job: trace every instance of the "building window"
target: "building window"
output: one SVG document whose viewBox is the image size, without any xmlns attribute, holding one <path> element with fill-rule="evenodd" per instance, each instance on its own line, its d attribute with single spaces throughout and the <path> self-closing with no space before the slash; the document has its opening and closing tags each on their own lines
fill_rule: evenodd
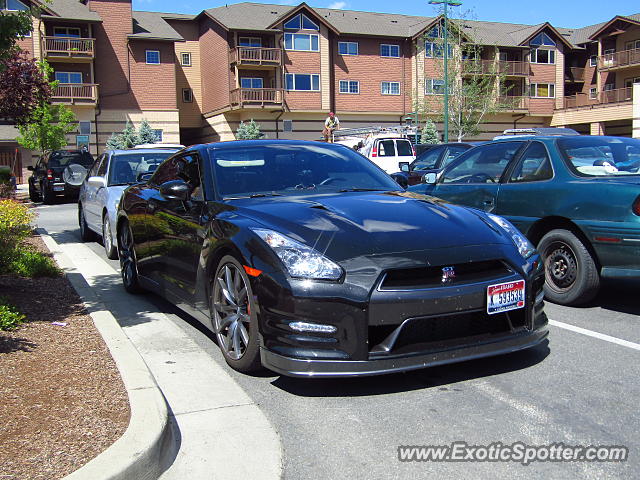
<svg viewBox="0 0 640 480">
<path fill-rule="evenodd" d="M 634 40 L 636 41 L 631 41 L 626 43 L 626 47 L 625 45 L 626 50 L 635 50 L 640 49 L 640 40 Z"/>
<path fill-rule="evenodd" d="M 615 89 L 615 83 L 608 83 L 604 85 L 604 91 L 610 91 Z"/>
<path fill-rule="evenodd" d="M 529 45 L 534 46 L 556 46 L 556 42 L 553 41 L 550 36 L 543 32 L 541 32 L 529 42 Z"/>
<path fill-rule="evenodd" d="M 238 42 L 238 46 L 245 47 L 260 47 L 262 46 L 262 42 L 261 38 L 257 37 L 239 37 Z"/>
<path fill-rule="evenodd" d="M 339 92 L 343 94 L 359 94 L 359 81 L 345 80 L 339 80 Z"/>
<path fill-rule="evenodd" d="M 63 84 L 82 84 L 83 82 L 82 73 L 78 72 L 55 72 L 55 80 Z"/>
<path fill-rule="evenodd" d="M 149 64 L 153 64 L 155 65 L 160 64 L 160 51 L 156 50 L 146 50 L 146 63 Z"/>
<path fill-rule="evenodd" d="M 190 66 L 192 65 L 191 60 L 191 53 L 189 52 L 182 52 L 181 55 L 181 65 L 184 66 Z"/>
<path fill-rule="evenodd" d="M 425 80 L 425 95 L 443 95 L 445 91 L 445 85 L 444 80 L 440 79 L 433 79 L 429 78 Z"/>
<path fill-rule="evenodd" d="M 287 73 L 285 76 L 285 84 L 286 90 L 293 91 L 320 91 L 320 83 L 319 74 L 291 74 Z"/>
<path fill-rule="evenodd" d="M 182 99 L 184 103 L 191 103 L 193 102 L 193 98 L 192 89 L 188 88 L 183 88 L 182 91 Z"/>
<path fill-rule="evenodd" d="M 535 48 L 531 49 L 530 56 L 530 63 L 547 64 L 555 64 L 555 50 L 543 49 L 539 49 Z"/>
<path fill-rule="evenodd" d="M 262 89 L 263 87 L 263 79 L 261 78 L 250 78 L 244 77 L 240 79 L 240 84 L 241 88 L 254 89 Z"/>
<path fill-rule="evenodd" d="M 319 26 L 308 17 L 304 14 L 300 14 L 284 23 L 284 30 L 314 30 L 319 31 Z"/>
<path fill-rule="evenodd" d="M 596 99 L 597 97 L 597 88 L 590 88 L 589 93 L 590 100 L 591 99 Z"/>
<path fill-rule="evenodd" d="M 381 82 L 381 94 L 384 95 L 400 95 L 400 82 Z"/>
<path fill-rule="evenodd" d="M 589 65 L 592 67 L 596 67 L 597 65 L 597 55 L 591 55 L 589 59 Z"/>
<path fill-rule="evenodd" d="M 338 42 L 338 46 L 339 54 L 342 55 L 357 55 L 359 54 L 358 47 L 358 43 L 356 42 Z"/>
<path fill-rule="evenodd" d="M 299 34 L 285 33 L 285 50 L 302 51 L 312 51 L 316 52 L 319 51 L 319 36 L 315 34 Z"/>
<path fill-rule="evenodd" d="M 286 132 L 292 132 L 293 130 L 293 124 L 292 120 L 283 120 L 283 131 Z"/>
<path fill-rule="evenodd" d="M 54 36 L 68 37 L 79 38 L 81 34 L 80 28 L 74 27 L 54 27 Z"/>
<path fill-rule="evenodd" d="M 27 6 L 19 0 L 0 0 L 0 10 L 17 11 L 24 11 L 29 10 Z"/>
<path fill-rule="evenodd" d="M 432 57 L 441 58 L 444 56 L 444 45 L 440 43 L 435 43 L 428 40 L 425 43 L 425 56 L 429 58 L 434 58 Z M 448 56 L 449 58 L 453 57 L 453 47 L 450 43 L 448 46 Z"/>
<path fill-rule="evenodd" d="M 79 133 L 82 135 L 90 135 L 91 133 L 91 122 L 89 121 L 80 121 L 79 124 Z"/>
<path fill-rule="evenodd" d="M 400 50 L 399 45 L 381 44 L 380 47 L 380 56 L 382 57 L 386 57 L 399 58 L 400 56 Z"/>
<path fill-rule="evenodd" d="M 152 129 L 152 130 L 154 133 L 156 138 L 156 142 L 161 143 L 163 140 L 163 130 L 161 129 Z"/>
<path fill-rule="evenodd" d="M 530 96 L 538 98 L 555 98 L 555 84 L 543 83 L 531 83 L 530 86 Z"/>
</svg>

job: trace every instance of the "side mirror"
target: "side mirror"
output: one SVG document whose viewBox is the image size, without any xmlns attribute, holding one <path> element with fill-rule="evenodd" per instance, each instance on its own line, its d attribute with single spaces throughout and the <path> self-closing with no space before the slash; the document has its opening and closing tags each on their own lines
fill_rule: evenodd
<svg viewBox="0 0 640 480">
<path fill-rule="evenodd" d="M 407 189 L 409 185 L 408 186 L 408 181 L 406 177 L 404 175 L 396 174 L 392 174 L 391 176 L 403 189 Z"/>
<path fill-rule="evenodd" d="M 106 180 L 104 177 L 96 176 L 92 176 L 87 179 L 87 183 L 92 186 L 98 188 L 105 187 L 106 185 Z"/>
<path fill-rule="evenodd" d="M 35 167 L 33 166 L 27 166 L 27 170 L 30 171 L 35 171 Z"/>
<path fill-rule="evenodd" d="M 410 163 L 408 162 L 399 162 L 399 165 L 400 171 L 407 173 L 411 172 L 410 171 Z"/>
<path fill-rule="evenodd" d="M 435 173 L 426 173 L 423 177 L 423 183 L 431 185 L 435 185 L 437 181 L 438 175 Z"/>
<path fill-rule="evenodd" d="M 182 180 L 170 180 L 160 185 L 159 190 L 161 195 L 167 199 L 172 200 L 188 201 L 190 194 L 190 188 L 187 183 Z"/>
</svg>

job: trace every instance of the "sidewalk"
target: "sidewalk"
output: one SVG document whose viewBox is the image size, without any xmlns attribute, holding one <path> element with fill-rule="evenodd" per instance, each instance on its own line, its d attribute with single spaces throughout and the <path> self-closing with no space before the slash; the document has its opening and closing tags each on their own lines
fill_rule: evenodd
<svg viewBox="0 0 640 480">
<path fill-rule="evenodd" d="M 84 467 L 67 478 L 71 480 L 107 478 L 180 480 L 187 479 L 276 479 L 282 476 L 282 454 L 279 436 L 260 409 L 233 380 L 226 371 L 187 336 L 183 331 L 145 299 L 145 295 L 138 296 L 127 294 L 122 287 L 119 273 L 83 243 L 57 244 L 53 238 L 56 232 L 40 231 L 41 235 L 87 306 L 112 353 L 120 370 L 132 404 L 132 419 L 128 430 L 116 444 Z M 140 357 L 149 374 L 147 381 L 128 382 L 126 378 L 144 378 L 144 372 L 137 371 L 129 351 L 127 361 L 116 358 L 118 349 L 129 347 Z M 142 450 L 135 435 L 128 435 L 130 431 L 135 432 L 155 432 Z M 159 405 L 152 397 L 144 398 L 138 390 L 153 391 L 163 397 L 167 404 Z M 95 476 L 94 463 L 108 467 L 117 474 Z M 141 464 L 145 470 L 132 475 L 131 464 L 141 457 L 145 460 Z M 147 415 L 135 415 L 142 411 Z"/>
</svg>

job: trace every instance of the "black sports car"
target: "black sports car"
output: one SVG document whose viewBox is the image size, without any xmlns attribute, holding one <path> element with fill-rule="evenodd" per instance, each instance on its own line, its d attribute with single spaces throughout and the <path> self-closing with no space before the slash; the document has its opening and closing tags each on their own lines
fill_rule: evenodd
<svg viewBox="0 0 640 480">
<path fill-rule="evenodd" d="M 504 353 L 535 346 L 548 336 L 542 290 L 544 279 L 540 258 L 528 241 L 506 220 L 481 211 L 449 204 L 435 198 L 404 191 L 383 171 L 347 147 L 313 142 L 268 140 L 229 142 L 194 146 L 175 154 L 160 165 L 147 183 L 129 186 L 120 201 L 117 223 L 118 248 L 124 286 L 130 292 L 146 289 L 159 293 L 192 314 L 213 331 L 229 365 L 246 373 L 263 366 L 287 376 L 341 376 L 382 374 Z"/>
</svg>

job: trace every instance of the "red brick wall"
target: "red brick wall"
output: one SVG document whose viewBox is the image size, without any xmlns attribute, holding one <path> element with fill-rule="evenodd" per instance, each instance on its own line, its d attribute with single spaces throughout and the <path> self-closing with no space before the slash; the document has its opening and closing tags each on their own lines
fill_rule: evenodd
<svg viewBox="0 0 640 480">
<path fill-rule="evenodd" d="M 230 90 L 229 75 L 229 64 L 227 32 L 210 19 L 206 18 L 201 21 L 200 28 L 201 73 L 202 77 L 203 101 L 203 114 L 229 105 L 229 94 Z"/>
<path fill-rule="evenodd" d="M 29 52 L 28 57 L 33 58 L 33 41 L 32 37 L 25 37 L 27 38 L 19 39 L 17 40 L 17 44 L 20 49 L 24 51 Z"/>
<path fill-rule="evenodd" d="M 133 40 L 130 44 L 131 62 L 131 90 L 136 102 L 140 109 L 177 109 L 176 96 L 175 53 L 173 42 L 169 42 Z M 146 50 L 160 50 L 160 65 L 146 65 Z"/>
<path fill-rule="evenodd" d="M 411 93 L 411 60 L 409 47 L 400 41 L 393 41 L 356 37 L 339 37 L 334 41 L 333 50 L 333 61 L 335 69 L 335 102 L 337 111 L 351 111 L 362 112 L 371 111 L 402 112 L 407 105 L 406 95 Z M 339 80 L 359 80 L 360 93 L 356 95 L 339 93 Z M 380 57 L 380 47 L 381 43 L 401 45 L 401 58 L 392 58 Z M 358 42 L 359 54 L 355 56 L 343 55 L 338 54 L 338 41 Z M 400 82 L 400 95 L 381 95 L 381 89 L 382 81 Z"/>
<path fill-rule="evenodd" d="M 530 63 L 530 70 L 531 74 L 529 78 L 529 83 L 551 83 L 556 84 L 556 67 L 555 63 L 551 65 Z M 553 115 L 555 103 L 555 98 L 548 99 L 546 98 L 531 98 L 529 106 L 530 113 L 533 115 Z M 556 85 L 556 95 L 558 95 L 558 89 Z"/>
<path fill-rule="evenodd" d="M 326 54 L 323 52 L 311 52 L 289 51 L 283 50 L 284 73 L 288 73 L 321 74 L 321 54 Z M 289 109 L 294 110 L 318 110 L 322 108 L 321 97 L 321 92 L 289 91 L 285 91 L 284 98 Z"/>
</svg>

